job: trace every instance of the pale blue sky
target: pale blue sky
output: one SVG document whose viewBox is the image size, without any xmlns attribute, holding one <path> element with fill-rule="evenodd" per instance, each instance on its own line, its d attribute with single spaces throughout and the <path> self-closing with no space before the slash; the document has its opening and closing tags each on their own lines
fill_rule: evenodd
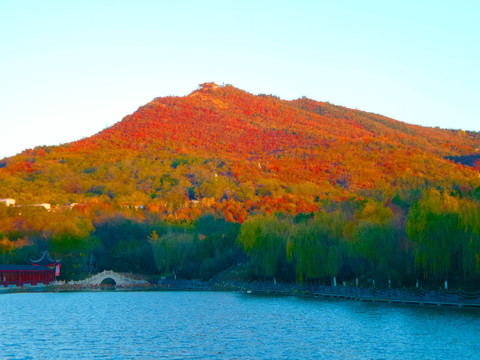
<svg viewBox="0 0 480 360">
<path fill-rule="evenodd" d="M 0 0 L 0 158 L 40 145 L 54 145 L 89 136 L 120 120 L 154 98 L 160 96 L 189 94 L 200 83 L 208 81 L 231 84 L 254 94 L 267 93 L 290 99 L 306 96 L 313 99 L 382 114 L 408 123 L 480 131 L 480 1 L 278 1 L 118 1 L 30 1 Z"/>
</svg>

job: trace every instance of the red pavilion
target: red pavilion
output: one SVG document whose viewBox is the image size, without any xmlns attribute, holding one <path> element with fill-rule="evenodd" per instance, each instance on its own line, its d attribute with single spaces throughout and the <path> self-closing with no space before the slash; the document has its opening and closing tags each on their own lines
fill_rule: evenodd
<svg viewBox="0 0 480 360">
<path fill-rule="evenodd" d="M 45 285 L 50 284 L 55 280 L 55 276 L 59 275 L 60 265 L 60 260 L 52 260 L 47 251 L 45 251 L 42 257 L 37 260 L 31 260 L 31 265 L 0 265 L 0 286 L 8 287 L 12 285 L 19 286 L 35 286 L 41 284 Z"/>
</svg>

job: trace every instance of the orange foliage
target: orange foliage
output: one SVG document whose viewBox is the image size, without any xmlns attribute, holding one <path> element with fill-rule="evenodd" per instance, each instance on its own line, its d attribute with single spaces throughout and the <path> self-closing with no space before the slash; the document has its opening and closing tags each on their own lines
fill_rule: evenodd
<svg viewBox="0 0 480 360">
<path fill-rule="evenodd" d="M 193 221 L 204 211 L 216 211 L 230 221 L 244 222 L 249 212 L 260 211 L 267 213 L 283 212 L 294 214 L 315 212 L 323 199 L 338 200 L 361 196 L 371 191 L 422 185 L 427 181 L 468 182 L 479 176 L 470 169 L 445 160 L 446 156 L 466 155 L 480 147 L 480 136 L 476 133 L 462 132 L 410 125 L 375 114 L 350 109 L 304 98 L 288 102 L 267 94 L 256 96 L 230 86 L 218 86 L 212 83 L 206 83 L 188 96 L 157 98 L 111 127 L 91 137 L 58 147 L 29 150 L 0 164 L 0 176 L 11 176 L 20 181 L 36 181 L 34 175 L 50 186 L 58 186 L 57 192 L 66 197 L 72 197 L 86 203 L 82 211 L 93 212 L 112 203 L 144 204 L 147 211 L 176 222 Z M 12 184 L 1 196 L 8 197 L 15 187 L 15 181 L 7 182 Z M 101 198 L 97 204 L 86 201 L 87 195 Z M 217 172 L 222 181 L 217 186 L 214 180 Z M 294 187 L 307 183 L 310 188 Z M 161 181 L 166 174 L 171 177 Z"/>
</svg>

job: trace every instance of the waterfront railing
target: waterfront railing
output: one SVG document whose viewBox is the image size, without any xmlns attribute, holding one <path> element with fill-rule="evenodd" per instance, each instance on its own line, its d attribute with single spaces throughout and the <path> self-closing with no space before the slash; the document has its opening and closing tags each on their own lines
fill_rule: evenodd
<svg viewBox="0 0 480 360">
<path fill-rule="evenodd" d="M 443 289 L 433 290 L 427 290 L 422 288 L 406 289 L 387 288 L 383 289 L 372 287 L 340 286 L 331 286 L 307 283 L 303 284 L 285 283 L 279 283 L 275 284 L 268 282 L 255 281 L 251 282 L 236 282 L 232 281 L 214 282 L 206 282 L 194 280 L 172 280 L 163 280 L 160 285 L 173 290 L 208 290 L 231 291 L 239 291 L 251 293 L 266 294 L 291 295 L 313 297 L 338 298 L 349 299 L 360 301 L 381 302 L 410 304 L 427 305 L 450 306 L 480 307 L 480 292 L 453 291 Z"/>
</svg>

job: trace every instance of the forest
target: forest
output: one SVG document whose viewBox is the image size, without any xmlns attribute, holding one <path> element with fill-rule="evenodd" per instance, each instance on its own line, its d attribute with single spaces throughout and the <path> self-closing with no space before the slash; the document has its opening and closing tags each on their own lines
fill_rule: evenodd
<svg viewBox="0 0 480 360">
<path fill-rule="evenodd" d="M 105 269 L 142 274 L 154 280 L 164 276 L 198 279 L 226 278 L 230 279 L 309 282 L 358 281 L 365 285 L 413 286 L 418 282 L 434 287 L 445 280 L 460 286 L 474 287 L 480 276 L 480 159 L 480 133 L 421 127 L 400 122 L 383 116 L 304 98 L 287 102 L 271 95 L 253 95 L 233 87 L 204 83 L 188 96 L 157 98 L 111 127 L 88 138 L 58 146 L 40 146 L 0 161 L 0 198 L 15 198 L 16 206 L 7 206 L 0 202 L 0 263 L 25 264 L 48 249 L 53 256 L 62 259 L 62 279 L 78 279 Z M 49 203 L 50 210 L 35 205 Z"/>
<path fill-rule="evenodd" d="M 386 202 L 371 199 L 340 202 L 325 201 L 322 208 L 315 212 L 291 214 L 278 212 L 270 214 L 260 211 L 253 213 L 242 223 L 227 221 L 221 213 L 204 213 L 195 222 L 169 223 L 143 210 L 117 210 L 99 205 L 90 209 L 49 212 L 39 207 L 13 208 L 0 204 L 0 227 L 11 229 L 1 234 L 0 261 L 4 263 L 28 263 L 47 248 L 53 256 L 62 259 L 62 279 L 80 279 L 104 269 L 142 274 L 156 281 L 161 276 L 177 276 L 181 278 L 207 280 L 223 275 L 226 279 L 247 281 L 256 280 L 294 282 L 317 282 L 329 284 L 334 280 L 350 282 L 359 279 L 361 284 L 381 286 L 413 287 L 418 280 L 426 286 L 436 286 L 446 280 L 459 286 L 475 289 L 480 278 L 480 186 L 473 191 L 462 193 L 431 188 L 418 193 L 416 200 L 410 203 L 398 196 Z"/>
</svg>

